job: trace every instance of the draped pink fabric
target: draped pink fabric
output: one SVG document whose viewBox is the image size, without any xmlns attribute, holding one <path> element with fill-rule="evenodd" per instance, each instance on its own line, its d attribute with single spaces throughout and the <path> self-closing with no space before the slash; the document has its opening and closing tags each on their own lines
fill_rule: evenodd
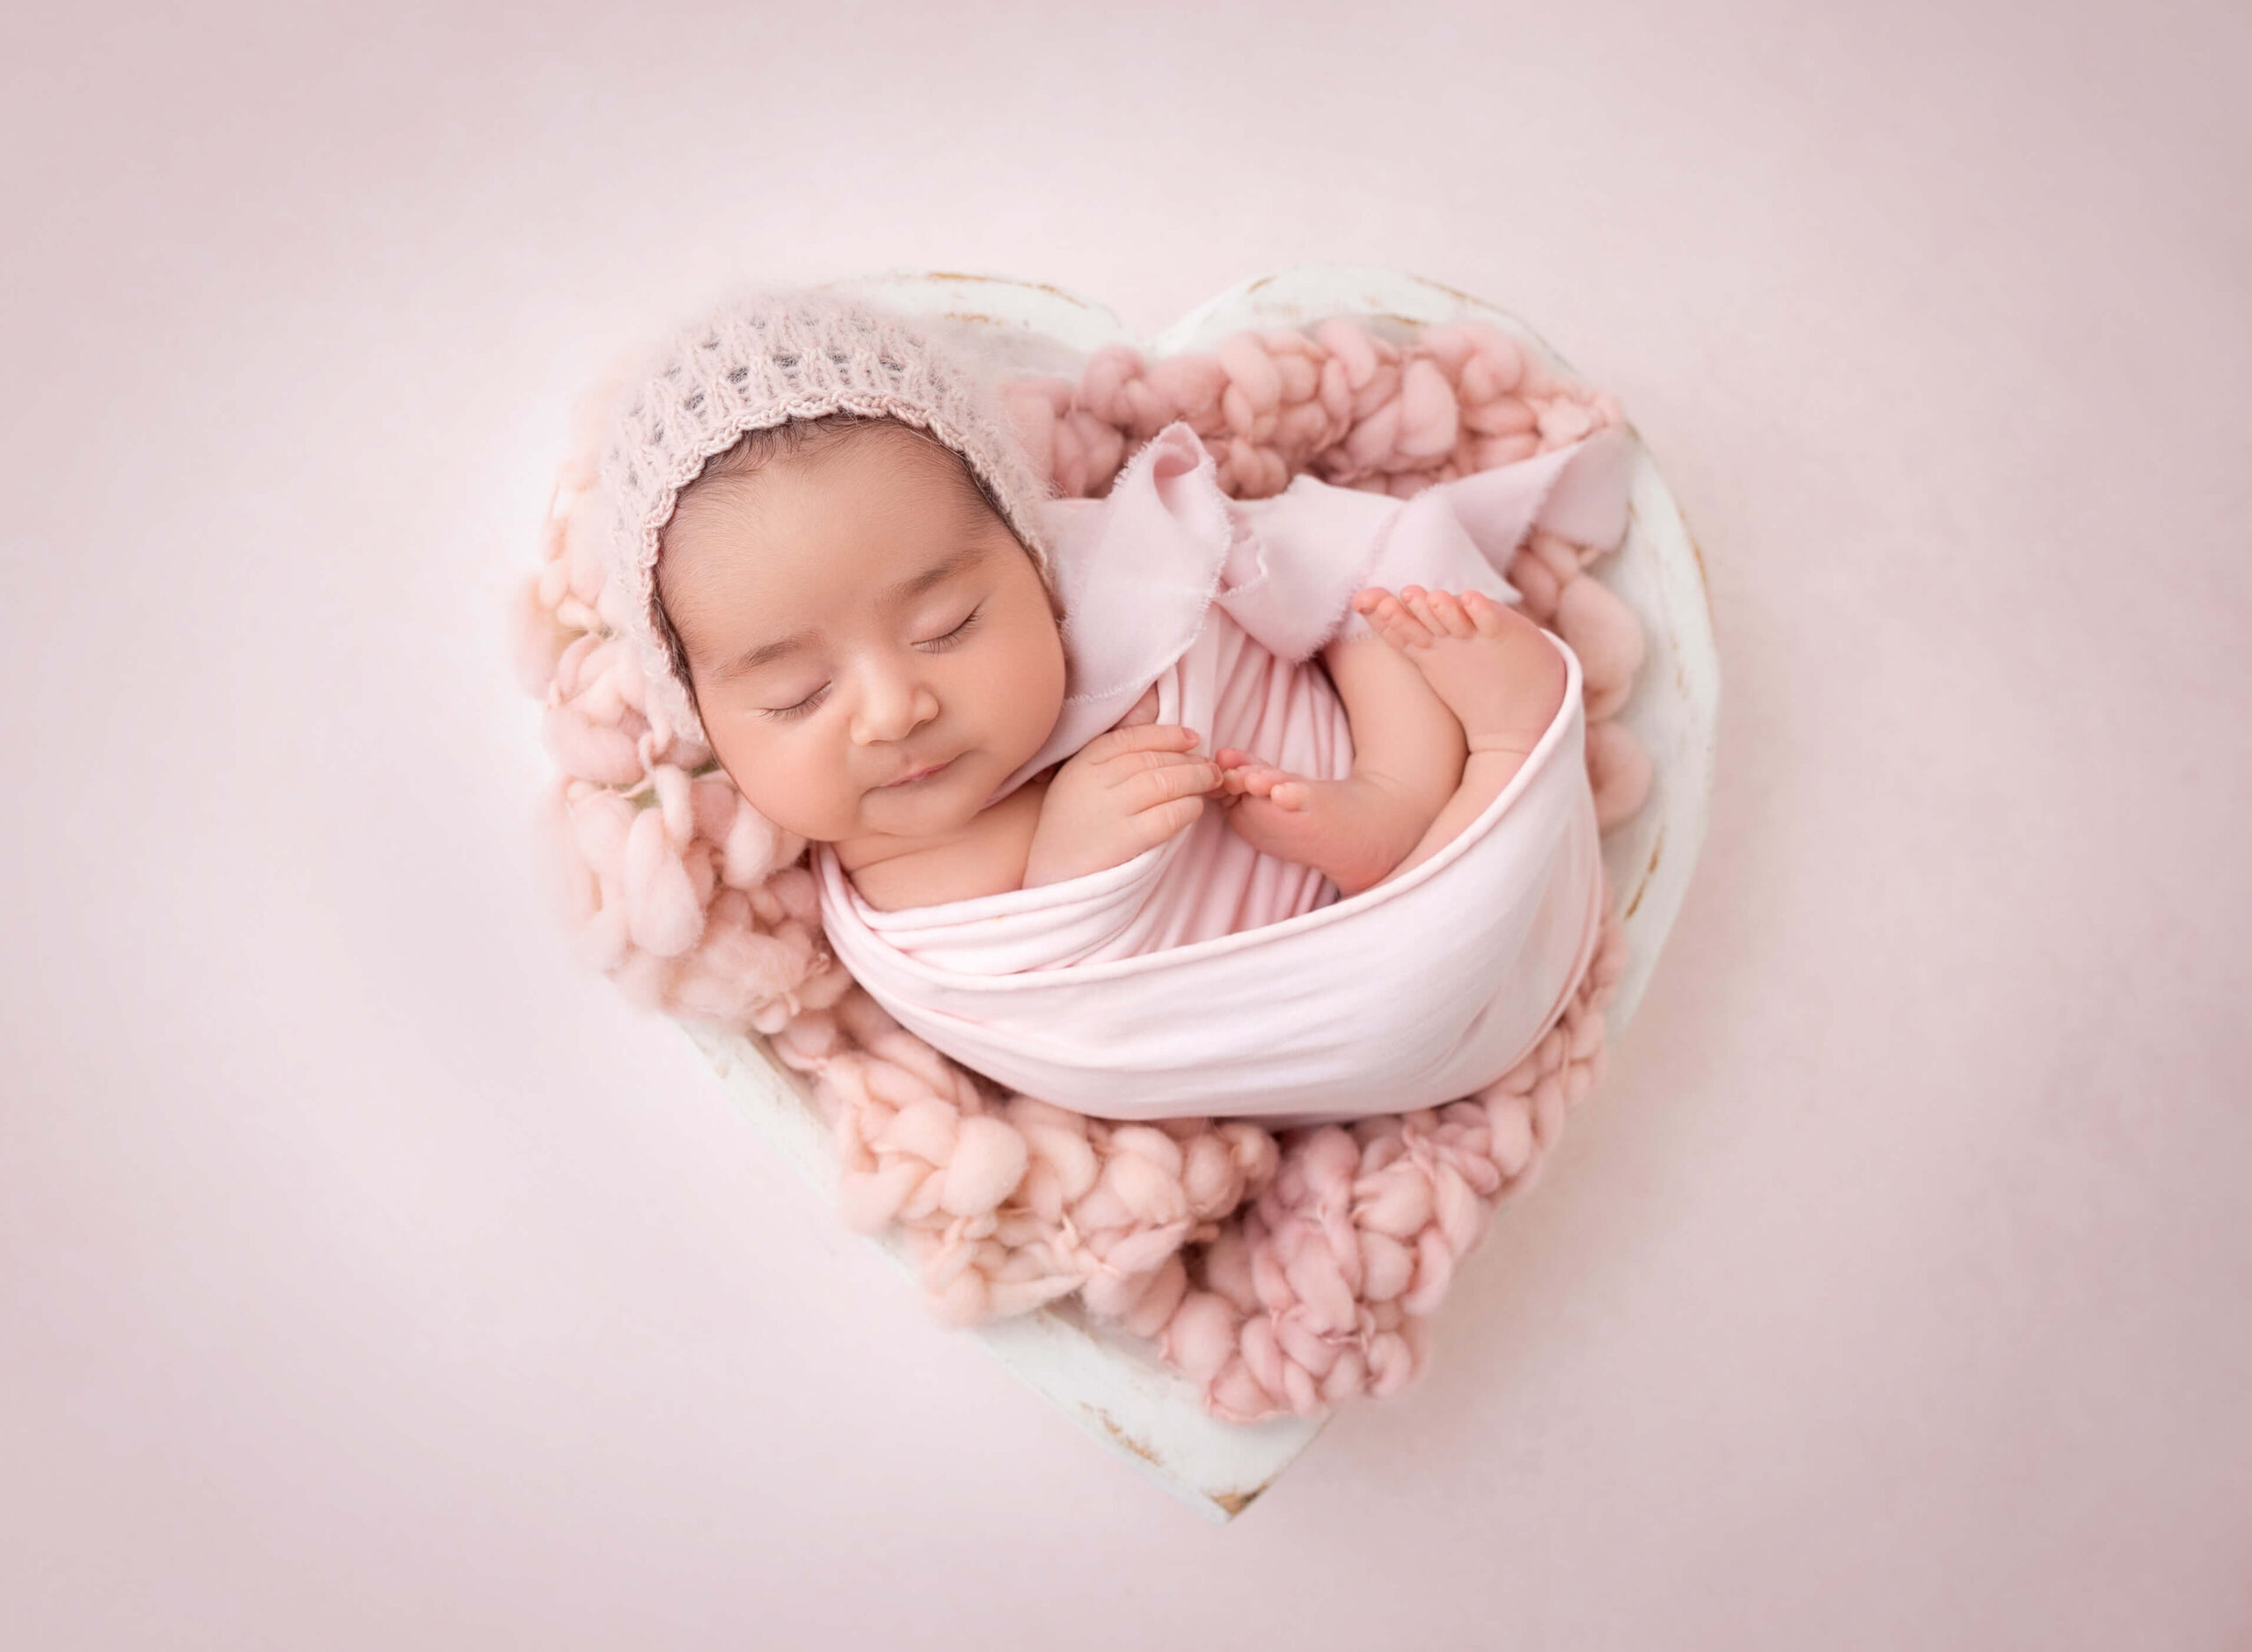
<svg viewBox="0 0 2252 1652">
<path fill-rule="evenodd" d="M 1409 874 L 1347 900 L 1318 872 L 1254 851 L 1214 805 L 1184 833 L 1119 866 L 1058 884 L 888 913 L 867 905 L 825 847 L 813 859 L 829 944 L 855 978 L 904 1026 L 952 1057 L 1030 1096 L 1114 1120 L 1217 1114 L 1299 1123 L 1437 1106 L 1489 1084 L 1523 1057 L 1559 1015 L 1590 959 L 1600 925 L 1601 876 L 1578 658 L 1550 632 L 1568 669 L 1564 706 L 1517 778 L 1455 841 Z M 994 793 L 994 801 L 1115 724 L 1154 683 L 1159 717 L 1303 774 L 1342 778 L 1352 767 L 1351 735 L 1336 694 L 1313 657 L 1331 638 L 1366 632 L 1349 599 L 1362 586 L 1416 584 L 1518 599 L 1500 569 L 1536 525 L 1605 546 L 1623 536 L 1629 443 L 1618 431 L 1399 500 L 1301 478 L 1270 500 L 1229 500 L 1194 431 L 1175 423 L 1135 456 L 1105 498 L 1048 505 L 1069 673 L 1065 705 L 1048 743 Z"/>
</svg>

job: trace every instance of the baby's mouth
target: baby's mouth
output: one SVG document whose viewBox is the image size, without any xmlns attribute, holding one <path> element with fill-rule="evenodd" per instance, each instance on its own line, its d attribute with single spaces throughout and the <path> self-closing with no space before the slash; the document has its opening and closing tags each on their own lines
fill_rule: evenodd
<svg viewBox="0 0 2252 1652">
<path fill-rule="evenodd" d="M 950 758 L 942 763 L 916 771 L 892 782 L 887 783 L 877 789 L 895 789 L 912 785 L 920 780 L 935 777 L 947 768 L 954 759 Z"/>
</svg>

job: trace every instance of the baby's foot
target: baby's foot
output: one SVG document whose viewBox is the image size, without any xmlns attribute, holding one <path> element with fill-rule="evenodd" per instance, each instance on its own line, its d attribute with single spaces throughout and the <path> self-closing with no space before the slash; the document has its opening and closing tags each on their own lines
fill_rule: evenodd
<svg viewBox="0 0 2252 1652">
<path fill-rule="evenodd" d="M 1312 779 L 1261 762 L 1235 748 L 1222 748 L 1215 756 L 1223 773 L 1223 805 L 1228 809 L 1230 827 L 1261 852 L 1319 870 L 1349 896 L 1379 881 L 1413 848 L 1427 823 L 1429 805 L 1421 811 L 1390 790 L 1379 776 L 1355 775 L 1341 780 Z"/>
<path fill-rule="evenodd" d="M 1396 596 L 1376 587 L 1360 591 L 1352 603 L 1371 628 L 1410 661 L 1463 726 L 1470 753 L 1504 752 L 1520 757 L 1529 755 L 1560 709 L 1568 677 L 1562 659 L 1526 618 L 1477 589 L 1458 595 L 1408 585 Z"/>
</svg>

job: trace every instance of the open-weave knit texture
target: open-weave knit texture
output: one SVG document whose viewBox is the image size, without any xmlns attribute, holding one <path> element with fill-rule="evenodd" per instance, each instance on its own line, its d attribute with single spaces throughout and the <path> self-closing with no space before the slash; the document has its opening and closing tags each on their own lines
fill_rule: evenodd
<svg viewBox="0 0 2252 1652">
<path fill-rule="evenodd" d="M 1573 1106 L 1602 1072 L 1605 1011 L 1626 962 L 1623 930 L 1609 916 L 1594 961 L 1559 1022 L 1516 1070 L 1451 1105 L 1366 1120 L 1280 1133 L 1226 1118 L 1113 1124 L 1003 1092 L 900 1028 L 827 954 L 803 843 L 763 820 L 718 768 L 693 726 L 657 713 L 640 646 L 601 611 L 606 561 L 593 444 L 583 440 L 560 476 L 543 541 L 543 564 L 519 603 L 519 671 L 546 705 L 545 735 L 563 775 L 553 793 L 556 860 L 567 906 L 592 961 L 638 1002 L 684 1020 L 756 1033 L 809 1087 L 835 1137 L 843 1211 L 860 1232 L 903 1231 L 936 1312 L 966 1325 L 1076 1297 L 1088 1314 L 1140 1335 L 1199 1385 L 1209 1412 L 1232 1421 L 1320 1414 L 1352 1395 L 1395 1393 L 1422 1366 L 1429 1319 L 1501 1199 L 1532 1185 Z M 1620 420 L 1608 397 L 1553 375 L 1503 333 L 1474 325 L 1426 328 L 1403 346 L 1342 318 L 1311 329 L 1239 333 L 1211 354 L 1149 362 L 1122 347 L 1098 351 L 1079 380 L 1021 380 L 1003 389 L 1018 439 L 1066 495 L 1100 495 L 1133 449 L 1174 418 L 1188 420 L 1215 455 L 1224 486 L 1240 498 L 1272 495 L 1298 472 L 1405 496 L 1433 482 L 1561 447 Z M 1649 756 L 1616 720 L 1644 651 L 1640 624 L 1586 569 L 1594 552 L 1537 531 L 1506 571 L 1531 617 L 1561 633 L 1583 665 L 1588 760 L 1600 826 L 1608 831 L 1640 808 L 1651 782 Z"/>
</svg>

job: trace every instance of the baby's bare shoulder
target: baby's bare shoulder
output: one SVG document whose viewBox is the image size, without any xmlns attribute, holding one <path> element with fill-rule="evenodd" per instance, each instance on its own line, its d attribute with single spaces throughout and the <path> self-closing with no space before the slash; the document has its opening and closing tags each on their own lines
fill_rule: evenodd
<svg viewBox="0 0 2252 1652">
<path fill-rule="evenodd" d="M 878 910 L 891 911 L 976 898 L 1020 888 L 1048 780 L 1045 775 L 1025 784 L 998 803 L 978 813 L 957 837 L 865 866 L 849 874 L 860 896 Z"/>
</svg>

